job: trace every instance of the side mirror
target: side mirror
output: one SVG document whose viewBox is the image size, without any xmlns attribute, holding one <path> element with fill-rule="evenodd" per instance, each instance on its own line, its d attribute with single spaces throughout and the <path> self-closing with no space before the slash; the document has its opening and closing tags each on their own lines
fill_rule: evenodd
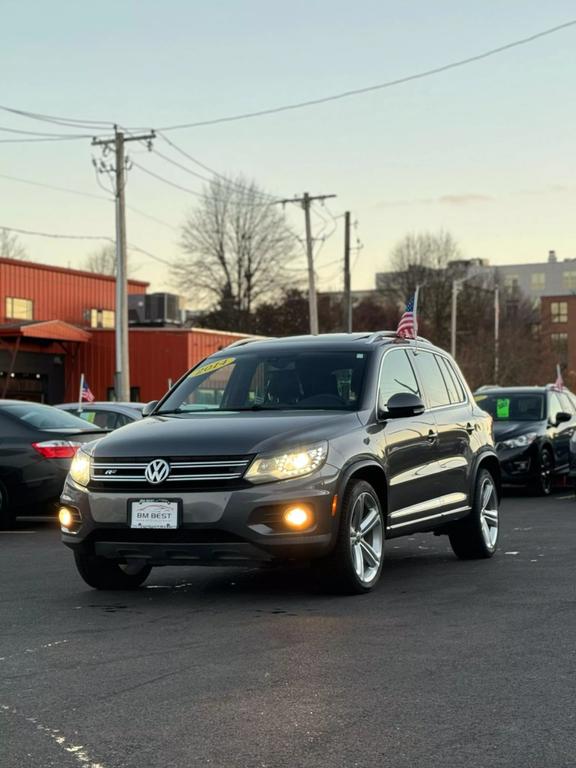
<svg viewBox="0 0 576 768">
<path fill-rule="evenodd" d="M 417 395 L 410 393 L 403 392 L 397 393 L 391 396 L 386 404 L 386 410 L 379 413 L 382 418 L 397 418 L 414 416 L 422 414 L 425 410 L 425 405 L 421 398 Z"/>
<path fill-rule="evenodd" d="M 572 415 L 570 413 L 561 411 L 556 414 L 556 422 L 557 426 L 558 424 L 570 421 L 572 419 Z"/>
<path fill-rule="evenodd" d="M 148 417 L 157 405 L 159 401 L 158 400 L 154 400 L 145 404 L 145 405 L 142 410 L 142 417 Z"/>
</svg>

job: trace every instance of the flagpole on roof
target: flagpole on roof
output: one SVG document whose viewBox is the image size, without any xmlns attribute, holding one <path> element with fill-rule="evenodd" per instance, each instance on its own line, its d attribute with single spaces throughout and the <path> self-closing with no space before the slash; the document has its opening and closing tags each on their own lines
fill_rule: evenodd
<svg viewBox="0 0 576 768">
<path fill-rule="evenodd" d="M 415 347 L 414 350 L 415 354 L 417 354 L 418 337 L 418 317 L 417 313 L 418 307 L 418 299 L 419 295 L 420 285 L 416 285 L 413 308 L 414 326 Z"/>
<path fill-rule="evenodd" d="M 82 411 L 82 394 L 84 386 L 84 380 L 85 378 L 84 373 L 81 373 L 80 382 L 79 394 L 78 399 L 78 405 L 79 411 Z"/>
</svg>

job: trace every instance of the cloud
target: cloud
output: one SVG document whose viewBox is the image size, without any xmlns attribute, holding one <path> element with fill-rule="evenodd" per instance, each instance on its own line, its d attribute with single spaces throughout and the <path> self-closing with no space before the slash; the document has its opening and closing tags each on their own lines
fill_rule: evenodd
<svg viewBox="0 0 576 768">
<path fill-rule="evenodd" d="M 493 202 L 494 198 L 489 196 L 470 193 L 471 194 L 449 195 L 440 196 L 437 201 L 442 204 L 455 205 L 457 206 Z"/>
</svg>

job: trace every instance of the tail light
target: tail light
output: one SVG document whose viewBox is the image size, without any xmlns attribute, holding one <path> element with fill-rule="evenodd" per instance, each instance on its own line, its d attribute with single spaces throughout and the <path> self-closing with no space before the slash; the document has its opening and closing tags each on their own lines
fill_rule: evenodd
<svg viewBox="0 0 576 768">
<path fill-rule="evenodd" d="M 80 443 L 62 440 L 50 440 L 46 441 L 33 443 L 32 446 L 42 457 L 49 459 L 72 459 L 80 446 Z"/>
</svg>

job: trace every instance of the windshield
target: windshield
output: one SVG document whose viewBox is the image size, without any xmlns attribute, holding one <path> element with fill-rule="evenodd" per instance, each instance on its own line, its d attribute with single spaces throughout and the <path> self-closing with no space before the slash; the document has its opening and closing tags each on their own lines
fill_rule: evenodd
<svg viewBox="0 0 576 768">
<path fill-rule="evenodd" d="M 493 392 L 489 394 L 479 394 L 475 396 L 475 400 L 481 408 L 491 414 L 495 421 L 538 421 L 544 419 L 544 398 L 542 394 L 536 393 L 525 393 Z"/>
<path fill-rule="evenodd" d="M 353 351 L 337 352 L 320 352 L 307 350 L 287 353 L 244 353 L 238 357 L 230 356 L 211 357 L 195 368 L 167 399 L 158 413 L 183 413 L 195 411 L 281 410 L 321 409 L 326 410 L 357 410 L 361 391 L 368 354 Z"/>
<path fill-rule="evenodd" d="M 16 402 L 12 403 L 3 403 L 2 410 L 8 414 L 33 427 L 44 430 L 68 430 L 87 431 L 88 427 L 85 421 L 73 415 L 54 407 L 30 402 Z M 91 424 L 91 429 L 95 431 L 100 431 L 97 426 Z"/>
</svg>

